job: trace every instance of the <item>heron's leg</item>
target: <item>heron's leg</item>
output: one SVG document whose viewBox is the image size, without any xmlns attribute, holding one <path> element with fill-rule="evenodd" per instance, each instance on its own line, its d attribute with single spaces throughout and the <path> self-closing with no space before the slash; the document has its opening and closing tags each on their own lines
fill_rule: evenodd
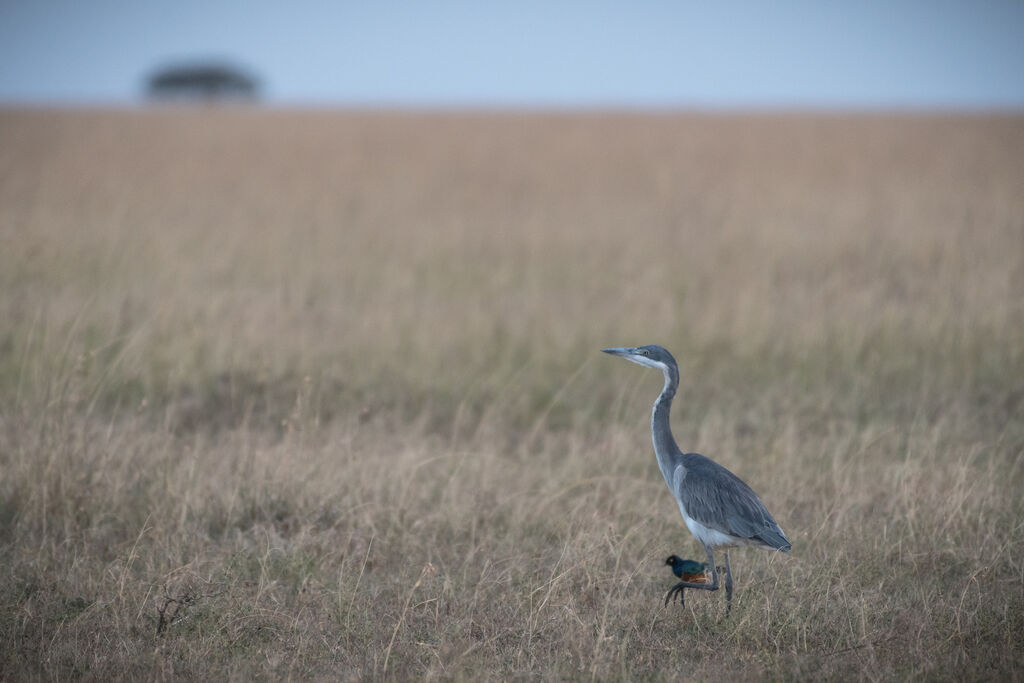
<svg viewBox="0 0 1024 683">
<path fill-rule="evenodd" d="M 718 574 L 717 569 L 714 562 L 713 553 L 709 547 L 705 546 L 705 550 L 708 557 L 708 564 L 711 568 L 713 581 L 711 584 L 680 581 L 668 591 L 665 597 L 665 607 L 674 599 L 675 595 L 679 593 L 681 604 L 683 603 L 683 591 L 687 588 L 715 591 L 719 589 Z"/>
<path fill-rule="evenodd" d="M 727 603 L 727 609 L 726 616 L 728 616 L 731 610 L 731 604 L 733 589 L 733 582 L 731 574 L 728 551 L 724 552 L 725 562 L 725 570 L 726 574 L 725 583 Z"/>
<path fill-rule="evenodd" d="M 712 548 L 704 545 L 708 560 L 708 566 L 711 568 L 713 581 L 712 585 L 715 587 L 710 590 L 718 590 L 718 571 L 714 560 Z"/>
</svg>

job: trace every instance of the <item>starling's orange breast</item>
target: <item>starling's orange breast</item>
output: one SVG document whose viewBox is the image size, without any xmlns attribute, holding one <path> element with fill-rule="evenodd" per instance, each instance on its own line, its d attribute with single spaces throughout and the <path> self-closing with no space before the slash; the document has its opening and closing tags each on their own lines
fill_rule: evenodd
<svg viewBox="0 0 1024 683">
<path fill-rule="evenodd" d="M 704 572 L 693 574 L 684 573 L 681 578 L 682 581 L 693 583 L 708 584 L 712 583 L 712 579 L 708 576 L 706 570 Z"/>
</svg>

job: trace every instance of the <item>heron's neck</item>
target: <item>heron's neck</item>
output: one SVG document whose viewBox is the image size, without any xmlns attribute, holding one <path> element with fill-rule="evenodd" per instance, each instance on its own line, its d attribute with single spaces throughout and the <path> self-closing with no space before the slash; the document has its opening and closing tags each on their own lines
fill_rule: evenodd
<svg viewBox="0 0 1024 683">
<path fill-rule="evenodd" d="M 680 452 L 672 434 L 670 426 L 670 413 L 672 402 L 678 387 L 679 379 L 678 372 L 675 368 L 669 367 L 664 370 L 665 383 L 661 393 L 654 403 L 652 414 L 652 439 L 659 466 L 667 482 L 671 485 L 673 456 Z"/>
</svg>

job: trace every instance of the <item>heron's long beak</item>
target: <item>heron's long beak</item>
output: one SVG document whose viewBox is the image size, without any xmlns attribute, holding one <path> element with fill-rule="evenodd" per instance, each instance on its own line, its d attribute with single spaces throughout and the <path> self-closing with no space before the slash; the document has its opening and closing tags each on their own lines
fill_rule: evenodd
<svg viewBox="0 0 1024 683">
<path fill-rule="evenodd" d="M 603 349 L 603 352 L 613 355 L 622 357 L 629 361 L 645 367 L 660 369 L 664 372 L 665 368 L 664 364 L 651 360 L 645 352 L 640 347 L 619 347 Z"/>
</svg>

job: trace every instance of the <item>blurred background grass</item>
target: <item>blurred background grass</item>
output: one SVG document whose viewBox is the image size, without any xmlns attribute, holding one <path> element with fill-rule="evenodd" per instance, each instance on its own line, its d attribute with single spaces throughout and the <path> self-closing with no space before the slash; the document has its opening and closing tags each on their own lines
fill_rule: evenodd
<svg viewBox="0 0 1024 683">
<path fill-rule="evenodd" d="M 1024 425 L 1024 123 L 1012 116 L 405 114 L 170 109 L 141 112 L 0 111 L 0 539 L 4 546 L 4 675 L 171 676 L 664 676 L 1020 676 L 1024 607 L 1020 492 Z M 683 378 L 673 417 L 677 441 L 738 471 L 762 496 L 795 544 L 790 557 L 737 552 L 739 609 L 729 623 L 715 594 L 663 612 L 664 555 L 696 552 L 655 468 L 645 424 L 661 378 L 600 356 L 602 346 L 662 343 L 679 358 Z"/>
</svg>

